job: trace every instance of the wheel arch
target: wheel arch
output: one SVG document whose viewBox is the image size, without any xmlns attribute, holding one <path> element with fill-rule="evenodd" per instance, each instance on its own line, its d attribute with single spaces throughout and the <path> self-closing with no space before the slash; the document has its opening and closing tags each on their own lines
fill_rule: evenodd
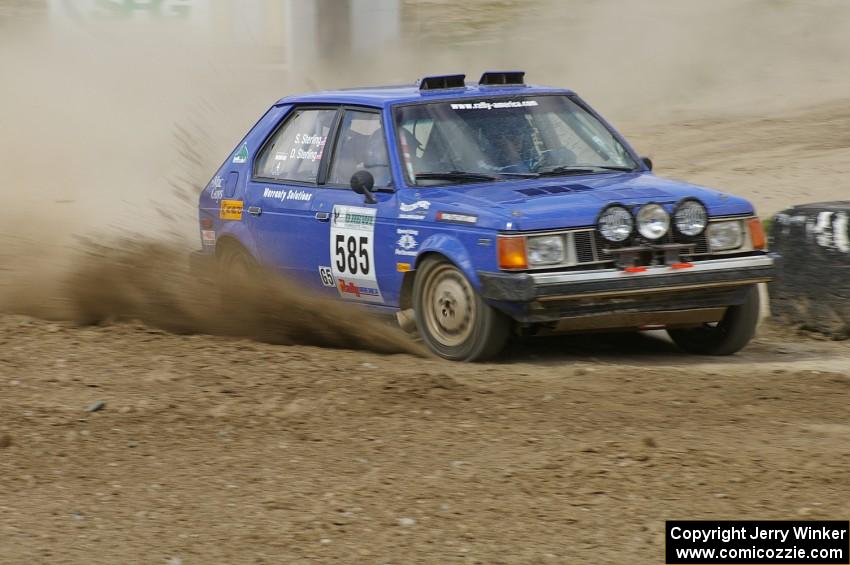
<svg viewBox="0 0 850 565">
<path fill-rule="evenodd" d="M 477 276 L 472 269 L 468 256 L 462 248 L 460 253 L 456 253 L 446 252 L 444 248 L 436 246 L 429 238 L 422 246 L 422 251 L 417 255 L 414 265 L 414 270 L 405 273 L 402 280 L 399 298 L 399 309 L 404 310 L 413 307 L 413 291 L 416 274 L 418 269 L 424 261 L 430 258 L 439 258 L 448 261 L 463 272 L 476 290 L 478 289 L 478 281 Z M 465 269 L 462 263 L 465 259 L 469 268 Z M 459 241 L 457 245 L 461 245 Z"/>
<path fill-rule="evenodd" d="M 420 247 L 420 251 L 416 259 L 416 266 L 418 267 L 424 259 L 430 256 L 438 255 L 443 257 L 452 263 L 465 275 L 476 291 L 480 290 L 480 282 L 477 273 L 474 268 L 472 260 L 466 247 L 456 236 L 445 234 L 436 234 L 423 241 Z"/>
<path fill-rule="evenodd" d="M 402 310 L 413 307 L 413 290 L 416 273 L 422 262 L 431 257 L 438 257 L 448 261 L 460 270 L 468 279 L 476 291 L 480 291 L 480 282 L 472 263 L 471 257 L 463 243 L 456 236 L 440 233 L 431 236 L 424 240 L 420 246 L 419 253 L 415 259 L 413 270 L 404 274 L 399 295 L 399 308 Z"/>
<path fill-rule="evenodd" d="M 229 234 L 220 237 L 216 243 L 215 255 L 217 259 L 222 257 L 225 251 L 233 249 L 243 252 L 256 261 L 257 257 L 249 250 L 247 246 L 240 241 L 237 237 Z"/>
</svg>

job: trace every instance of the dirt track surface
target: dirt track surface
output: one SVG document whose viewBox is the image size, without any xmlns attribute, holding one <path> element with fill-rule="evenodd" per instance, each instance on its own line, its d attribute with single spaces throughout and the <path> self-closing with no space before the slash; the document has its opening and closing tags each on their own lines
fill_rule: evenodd
<svg viewBox="0 0 850 565">
<path fill-rule="evenodd" d="M 342 563 L 374 564 L 663 563 L 663 520 L 709 518 L 849 518 L 850 514 L 850 343 L 823 342 L 787 329 L 767 328 L 747 350 L 729 359 L 688 357 L 653 337 L 558 339 L 514 346 L 498 364 L 466 365 L 416 357 L 294 345 L 303 341 L 399 351 L 386 332 L 326 308 L 322 317 L 285 299 L 255 301 L 259 331 L 241 332 L 279 345 L 204 335 L 220 329 L 221 312 L 197 302 L 198 291 L 167 269 L 132 271 L 124 261 L 106 261 L 83 286 L 89 312 L 140 317 L 150 323 L 83 327 L 0 313 L 0 564 L 143 564 Z M 53 9 L 81 3 L 0 0 L 0 64 L 8 83 L 1 141 L 8 206 L 0 208 L 0 309 L 63 319 L 74 297 L 56 288 L 77 264 L 78 238 L 190 236 L 197 246 L 196 192 L 270 101 L 291 92 L 366 82 L 394 83 L 443 69 L 527 68 L 531 80 L 576 88 L 656 164 L 657 173 L 749 197 L 763 216 L 801 202 L 850 199 L 850 88 L 842 69 L 848 56 L 846 7 L 837 2 L 643 2 L 637 13 L 614 2 L 544 3 L 534 13 L 529 2 L 404 1 L 408 20 L 403 43 L 374 45 L 372 53 L 345 48 L 357 57 L 284 74 L 263 63 L 280 45 L 249 46 L 250 34 L 211 29 L 213 42 L 177 26 L 128 27 L 114 20 L 80 25 L 53 17 Z M 172 335 L 152 326 L 167 327 L 195 335 Z M 226 12 L 237 4 L 209 3 Z M 305 41 L 297 57 L 313 50 Z"/>
<path fill-rule="evenodd" d="M 272 345 L 204 335 L 175 335 L 136 324 L 81 328 L 0 313 L 0 563 L 404 563 L 661 563 L 664 520 L 676 518 L 845 518 L 850 515 L 850 423 L 850 343 L 825 342 L 776 328 L 765 332 L 744 352 L 726 360 L 686 357 L 657 339 L 566 338 L 516 346 L 498 364 L 466 365 L 421 358 L 290 345 Z M 804 200 L 847 199 L 847 102 L 824 104 L 779 117 L 706 120 L 624 131 L 657 160 L 659 173 L 727 189 L 753 199 L 764 213 Z M 162 297 L 186 286 L 169 276 L 139 277 L 130 272 L 131 315 L 151 297 L 160 307 L 142 312 L 153 324 L 183 323 L 196 308 L 163 308 Z M 70 298 L 39 289 L 54 277 L 19 277 L 0 293 L 11 307 L 58 313 Z M 3 266 L 45 261 L 41 253 L 15 254 L 27 242 L 9 239 L 1 251 Z M 84 286 L 92 304 L 115 305 L 118 284 L 99 297 L 100 274 Z M 350 319 L 325 336 L 335 343 L 364 346 L 365 333 L 345 334 Z M 309 335 L 284 314 L 284 336 Z M 107 404 L 97 412 L 85 411 L 99 401 Z"/>
<path fill-rule="evenodd" d="M 738 357 L 715 361 L 681 355 L 665 342 L 650 337 L 562 339 L 516 346 L 502 364 L 466 365 L 408 356 L 268 345 L 206 336 L 177 336 L 135 325 L 82 328 L 6 315 L 0 321 L 0 563 L 471 563 L 662 562 L 663 520 L 674 518 L 838 518 L 850 515 L 850 440 L 846 409 L 850 398 L 850 346 L 770 330 Z M 100 411 L 87 412 L 96 402 L 106 402 Z"/>
<path fill-rule="evenodd" d="M 514 346 L 498 364 L 467 365 L 422 358 L 290 345 L 273 345 L 202 335 L 175 335 L 140 325 L 81 327 L 0 313 L 0 563 L 482 563 L 661 563 L 665 518 L 846 518 L 850 513 L 850 423 L 850 343 L 827 342 L 773 327 L 741 354 L 723 360 L 688 357 L 655 338 L 564 338 Z M 847 198 L 847 138 L 840 130 L 850 112 L 845 102 L 822 105 L 780 117 L 707 120 L 636 130 L 637 146 L 657 159 L 659 173 L 717 186 L 753 198 L 764 212 L 804 200 Z M 171 276 L 142 277 L 130 269 L 128 296 L 143 303 L 115 313 L 133 314 L 150 298 L 160 307 L 142 312 L 153 324 L 184 323 L 197 304 L 162 301 L 187 285 Z M 32 298 L 52 315 L 70 299 L 39 290 L 51 277 L 24 277 L 25 285 L 0 286 L 0 295 L 17 308 Z M 99 297 L 100 274 L 84 286 L 93 305 L 115 306 L 121 284 Z M 23 265 L 10 239 L 2 250 L 5 265 Z M 365 332 L 352 339 L 341 322 L 339 344 L 363 344 Z M 286 336 L 299 335 L 298 322 L 281 314 Z M 97 412 L 85 411 L 99 401 L 107 404 Z M 365 339 L 382 340 L 380 331 Z"/>
</svg>

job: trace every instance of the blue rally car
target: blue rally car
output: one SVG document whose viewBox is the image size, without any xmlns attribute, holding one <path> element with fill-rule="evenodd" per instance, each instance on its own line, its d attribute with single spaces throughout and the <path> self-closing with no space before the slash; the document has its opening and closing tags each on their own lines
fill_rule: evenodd
<svg viewBox="0 0 850 565">
<path fill-rule="evenodd" d="M 600 330 L 665 328 L 677 345 L 692 353 L 725 355 L 742 349 L 754 335 L 759 309 L 757 283 L 768 281 L 773 273 L 762 227 L 749 201 L 721 192 L 653 176 L 651 162 L 638 156 L 625 140 L 571 90 L 526 85 L 523 72 L 486 72 L 475 85 L 460 75 L 429 76 L 412 85 L 330 91 L 281 99 L 273 105 L 240 142 L 200 196 L 199 215 L 202 250 L 194 253 L 193 261 L 217 260 L 223 276 L 259 265 L 269 267 L 313 291 L 396 315 L 402 328 L 417 332 L 434 353 L 452 360 L 481 360 L 497 354 L 512 336 Z"/>
</svg>

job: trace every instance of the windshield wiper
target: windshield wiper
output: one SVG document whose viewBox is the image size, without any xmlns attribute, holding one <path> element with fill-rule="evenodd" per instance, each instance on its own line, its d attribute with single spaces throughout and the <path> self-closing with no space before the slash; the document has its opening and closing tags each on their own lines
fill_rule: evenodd
<svg viewBox="0 0 850 565">
<path fill-rule="evenodd" d="M 463 171 L 455 170 L 450 171 L 439 171 L 419 172 L 415 173 L 415 177 L 418 181 L 419 179 L 428 180 L 430 179 L 441 180 L 495 181 L 500 179 L 497 176 L 481 173 Z"/>
<path fill-rule="evenodd" d="M 536 178 L 540 175 L 536 172 L 498 172 L 497 174 L 500 176 L 516 177 L 523 178 Z"/>
<path fill-rule="evenodd" d="M 636 172 L 637 169 L 633 167 L 622 166 L 604 165 L 596 165 L 593 167 L 600 169 L 610 170 L 614 171 L 631 172 Z"/>
<path fill-rule="evenodd" d="M 597 172 L 600 170 L 606 170 L 628 172 L 634 172 L 634 168 L 622 166 L 594 165 L 562 165 L 543 169 L 536 172 L 541 176 L 554 176 L 578 174 L 587 174 Z"/>
</svg>

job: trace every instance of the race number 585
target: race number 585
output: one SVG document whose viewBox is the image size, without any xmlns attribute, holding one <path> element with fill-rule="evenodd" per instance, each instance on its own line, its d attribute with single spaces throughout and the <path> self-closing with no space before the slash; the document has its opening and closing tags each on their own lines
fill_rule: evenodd
<svg viewBox="0 0 850 565">
<path fill-rule="evenodd" d="M 352 275 L 367 275 L 370 273 L 369 240 L 368 236 L 355 236 L 351 235 L 337 234 L 335 237 L 335 254 L 337 270 L 342 273 L 348 273 Z"/>
</svg>

